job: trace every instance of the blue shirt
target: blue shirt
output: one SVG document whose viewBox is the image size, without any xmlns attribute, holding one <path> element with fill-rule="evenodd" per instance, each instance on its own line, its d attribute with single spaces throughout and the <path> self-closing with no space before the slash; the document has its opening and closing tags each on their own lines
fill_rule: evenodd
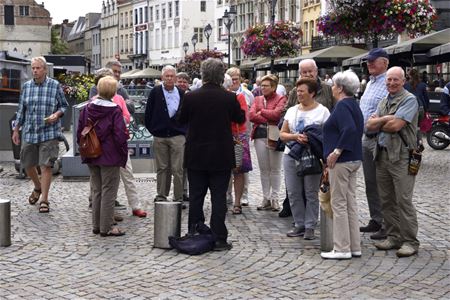
<svg viewBox="0 0 450 300">
<path fill-rule="evenodd" d="M 407 123 L 411 123 L 418 109 L 418 105 L 417 101 L 413 95 L 403 101 L 398 107 L 394 115 L 395 117 L 403 120 L 407 122 Z M 378 135 L 378 144 L 383 147 L 387 146 L 386 138 L 387 139 L 386 135 L 392 133 L 388 133 L 380 131 Z M 387 104 L 389 104 L 393 97 L 389 94 L 387 97 Z M 377 108 L 377 113 L 379 116 L 381 108 Z"/>
<path fill-rule="evenodd" d="M 51 124 L 46 123 L 44 119 L 54 113 L 60 111 L 64 114 L 68 106 L 67 102 L 59 82 L 53 79 L 47 77 L 41 84 L 36 84 L 34 80 L 27 81 L 22 88 L 17 114 L 16 122 L 16 126 L 22 127 L 22 139 L 28 143 L 34 144 L 58 138 L 61 134 L 61 120 Z"/>
<path fill-rule="evenodd" d="M 376 112 L 378 104 L 383 98 L 387 96 L 388 93 L 385 82 L 386 72 L 377 76 L 370 76 L 370 80 L 367 85 L 363 95 L 360 100 L 360 108 L 363 115 L 364 120 L 364 124 L 366 124 L 369 118 L 372 114 Z"/>
<path fill-rule="evenodd" d="M 163 92 L 166 102 L 167 108 L 169 115 L 171 119 L 176 113 L 178 109 L 180 101 L 180 98 L 178 90 L 176 86 L 170 91 L 166 90 L 166 89 L 162 83 L 162 88 Z"/>
</svg>

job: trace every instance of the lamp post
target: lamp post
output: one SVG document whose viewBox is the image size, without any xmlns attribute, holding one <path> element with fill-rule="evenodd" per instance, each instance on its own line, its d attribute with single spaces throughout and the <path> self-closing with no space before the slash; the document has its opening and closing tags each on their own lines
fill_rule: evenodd
<svg viewBox="0 0 450 300">
<path fill-rule="evenodd" d="M 185 54 L 185 57 L 189 48 L 189 44 L 186 42 L 184 42 L 182 47 Z"/>
<path fill-rule="evenodd" d="M 205 26 L 204 30 L 204 34 L 207 40 L 207 50 L 209 53 L 209 39 L 212 33 L 212 27 L 209 23 Z"/>
<path fill-rule="evenodd" d="M 273 26 L 275 22 L 275 9 L 277 2 L 277 0 L 268 0 L 268 2 L 270 6 L 270 13 L 271 17 L 270 21 L 272 27 Z M 271 56 L 270 71 L 272 75 L 274 72 L 274 58 L 273 53 L 271 53 Z"/>
<path fill-rule="evenodd" d="M 191 39 L 191 43 L 192 43 L 194 50 L 194 54 L 196 51 L 195 47 L 198 41 L 198 39 L 197 34 L 194 34 Z"/>
<path fill-rule="evenodd" d="M 228 31 L 228 68 L 230 68 L 231 48 L 231 41 L 230 43 L 231 35 L 230 37 L 231 25 L 232 25 L 237 14 L 233 5 L 232 7 L 231 5 L 230 10 L 231 11 L 225 10 L 224 16 L 222 18 L 223 25 L 225 25 Z"/>
</svg>

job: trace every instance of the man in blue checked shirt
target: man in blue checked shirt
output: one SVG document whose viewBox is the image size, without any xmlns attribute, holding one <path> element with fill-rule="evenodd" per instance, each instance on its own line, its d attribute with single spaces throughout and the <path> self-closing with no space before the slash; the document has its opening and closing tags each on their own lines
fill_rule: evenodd
<svg viewBox="0 0 450 300">
<path fill-rule="evenodd" d="M 52 167 L 58 156 L 59 152 L 59 143 L 58 139 L 61 134 L 61 123 L 60 119 L 63 115 L 68 106 L 67 102 L 59 82 L 51 78 L 47 77 L 47 65 L 44 57 L 36 57 L 31 60 L 31 64 L 33 79 L 27 82 L 23 85 L 18 109 L 16 123 L 12 136 L 12 140 L 16 145 L 20 144 L 19 128 L 22 128 L 21 162 L 27 174 L 32 180 L 34 185 L 34 189 L 28 199 L 29 203 L 33 205 L 37 203 L 42 195 L 39 207 L 39 212 L 44 213 L 49 213 L 49 208 L 48 195 L 52 177 Z M 41 174 L 41 178 L 39 178 L 36 166 L 40 166 Z"/>
<path fill-rule="evenodd" d="M 382 239 L 386 238 L 386 234 L 382 225 L 383 218 L 379 196 L 377 188 L 376 170 L 373 153 L 376 146 L 377 134 L 365 130 L 362 141 L 363 155 L 363 170 L 365 182 L 367 199 L 369 208 L 370 218 L 368 225 L 359 228 L 361 232 L 376 232 L 371 235 L 371 239 Z M 370 75 L 370 79 L 362 96 L 360 102 L 360 106 L 364 119 L 364 124 L 366 124 L 370 116 L 375 113 L 379 102 L 388 94 L 385 81 L 387 71 L 389 63 L 388 55 L 384 49 L 380 48 L 373 48 L 365 58 L 367 61 L 367 67 Z"/>
</svg>

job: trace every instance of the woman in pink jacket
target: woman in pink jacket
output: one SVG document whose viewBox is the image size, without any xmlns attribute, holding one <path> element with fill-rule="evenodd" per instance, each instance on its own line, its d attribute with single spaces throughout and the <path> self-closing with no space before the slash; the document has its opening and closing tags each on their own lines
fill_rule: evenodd
<svg viewBox="0 0 450 300">
<path fill-rule="evenodd" d="M 252 140 L 254 140 L 254 145 L 260 170 L 260 177 L 263 193 L 263 199 L 261 205 L 256 208 L 259 210 L 266 210 L 279 211 L 279 204 L 281 180 L 281 170 L 282 152 L 276 151 L 268 142 L 268 135 L 267 130 L 269 125 L 273 125 L 277 126 L 280 120 L 282 112 L 286 103 L 286 97 L 276 93 L 276 89 L 278 84 L 278 77 L 272 74 L 263 77 L 260 85 L 263 95 L 256 97 L 250 109 L 249 118 L 253 125 L 253 129 L 251 135 Z"/>
</svg>

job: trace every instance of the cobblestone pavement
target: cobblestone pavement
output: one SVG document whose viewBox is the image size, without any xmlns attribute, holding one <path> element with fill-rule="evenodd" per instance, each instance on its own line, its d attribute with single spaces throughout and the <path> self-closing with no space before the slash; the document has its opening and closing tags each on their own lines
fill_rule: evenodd
<svg viewBox="0 0 450 300">
<path fill-rule="evenodd" d="M 234 248 L 230 251 L 209 253 L 199 256 L 187 256 L 174 251 L 153 248 L 153 227 L 152 202 L 156 186 L 154 174 L 149 174 L 136 179 L 140 195 L 151 215 L 144 219 L 133 218 L 127 210 L 118 211 L 126 218 L 120 226 L 128 232 L 124 237 L 102 238 L 92 234 L 90 211 L 87 207 L 88 182 L 84 180 L 73 181 L 63 180 L 62 176 L 55 176 L 50 195 L 51 209 L 50 214 L 38 214 L 37 207 L 28 205 L 26 200 L 32 188 L 31 181 L 14 179 L 16 174 L 12 163 L 2 163 L 4 171 L 0 173 L 0 197 L 12 200 L 12 246 L 0 249 L 0 299 L 177 299 L 276 299 L 333 298 L 450 299 L 449 230 L 449 181 L 450 149 L 439 151 L 426 149 L 423 164 L 416 182 L 414 201 L 418 210 L 420 250 L 419 255 L 408 258 L 397 258 L 394 251 L 376 251 L 367 233 L 362 236 L 363 257 L 345 261 L 321 260 L 319 246 L 321 240 L 305 241 L 299 238 L 288 238 L 285 234 L 290 228 L 292 219 L 279 219 L 276 213 L 256 211 L 256 207 L 262 197 L 256 160 L 253 155 L 255 169 L 251 174 L 250 205 L 242 215 L 227 214 L 227 222 Z M 357 190 L 361 225 L 368 221 L 368 210 L 364 193 L 364 183 L 360 172 Z M 186 232 L 187 212 L 183 211 L 182 232 Z M 122 186 L 119 191 L 120 202 L 126 203 Z"/>
</svg>

